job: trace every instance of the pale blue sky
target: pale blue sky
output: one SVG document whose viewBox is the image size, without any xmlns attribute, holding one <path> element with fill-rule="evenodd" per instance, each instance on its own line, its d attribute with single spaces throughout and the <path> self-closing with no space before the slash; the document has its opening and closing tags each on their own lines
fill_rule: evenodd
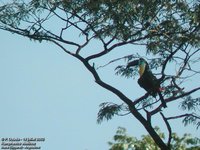
<svg viewBox="0 0 200 150">
<path fill-rule="evenodd" d="M 79 61 L 71 57 L 55 46 L 50 43 L 42 43 L 34 42 L 22 37 L 12 34 L 6 32 L 0 31 L 1 44 L 0 55 L 0 92 L 0 115 L 1 119 L 0 130 L 0 137 L 17 137 L 21 138 L 28 137 L 44 137 L 46 141 L 40 144 L 43 150 L 53 150 L 58 149 L 67 150 L 71 149 L 76 150 L 104 150 L 108 149 L 107 143 L 113 136 L 118 126 L 126 127 L 129 134 L 138 137 L 142 134 L 146 134 L 145 130 L 141 126 L 139 122 L 134 119 L 131 115 L 123 117 L 116 117 L 112 120 L 98 125 L 96 119 L 100 103 L 107 101 L 121 103 L 119 99 L 111 93 L 98 86 L 90 74 Z M 114 68 L 116 63 L 106 68 L 100 70 L 101 75 L 105 74 L 103 79 L 121 90 L 130 97 L 136 98 L 143 90 L 139 88 L 135 80 L 121 78 L 114 75 Z M 172 125 L 180 135 L 187 132 L 199 137 L 199 130 L 196 130 L 194 126 L 183 127 L 179 120 Z M 172 113 L 176 114 L 179 108 L 174 108 L 172 102 L 166 110 L 168 114 Z M 114 59 L 121 55 L 121 53 L 111 53 Z M 94 43 L 90 48 L 95 49 Z M 154 123 L 159 124 L 156 120 Z"/>
</svg>

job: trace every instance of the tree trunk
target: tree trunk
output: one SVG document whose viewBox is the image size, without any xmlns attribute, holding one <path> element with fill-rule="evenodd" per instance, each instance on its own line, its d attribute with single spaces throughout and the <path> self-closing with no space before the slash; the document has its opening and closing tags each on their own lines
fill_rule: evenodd
<svg viewBox="0 0 200 150">
<path fill-rule="evenodd" d="M 161 150 L 170 150 L 170 149 L 164 142 L 160 137 L 155 131 L 153 127 L 151 126 L 150 122 L 147 121 L 137 110 L 134 106 L 132 106 L 130 107 L 129 105 L 131 112 L 133 115 L 133 116 L 137 118 L 145 128 L 153 139 L 156 144 L 158 145 Z"/>
</svg>

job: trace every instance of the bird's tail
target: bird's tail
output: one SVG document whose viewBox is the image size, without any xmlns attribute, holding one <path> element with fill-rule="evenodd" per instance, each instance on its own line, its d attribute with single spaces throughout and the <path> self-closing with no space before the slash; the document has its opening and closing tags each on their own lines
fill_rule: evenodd
<svg viewBox="0 0 200 150">
<path fill-rule="evenodd" d="M 162 103 L 162 105 L 165 109 L 167 107 L 166 103 L 160 91 L 159 90 L 158 94 Z"/>
</svg>

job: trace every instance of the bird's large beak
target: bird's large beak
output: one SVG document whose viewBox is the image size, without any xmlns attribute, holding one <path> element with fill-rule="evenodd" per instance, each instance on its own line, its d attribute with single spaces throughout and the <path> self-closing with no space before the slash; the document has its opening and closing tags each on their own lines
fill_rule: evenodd
<svg viewBox="0 0 200 150">
<path fill-rule="evenodd" d="M 135 60 L 133 61 L 128 63 L 127 68 L 130 68 L 128 67 L 139 65 L 139 60 Z"/>
</svg>

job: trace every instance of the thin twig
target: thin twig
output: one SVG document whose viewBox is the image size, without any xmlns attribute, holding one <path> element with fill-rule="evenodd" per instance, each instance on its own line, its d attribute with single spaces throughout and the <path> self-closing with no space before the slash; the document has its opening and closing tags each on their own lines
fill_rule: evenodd
<svg viewBox="0 0 200 150">
<path fill-rule="evenodd" d="M 194 118 L 200 119 L 200 117 L 195 115 L 193 114 L 195 113 L 185 113 L 187 114 L 179 115 L 165 118 L 168 120 L 177 119 L 189 116 L 196 117 Z"/>
<path fill-rule="evenodd" d="M 125 56 L 118 58 L 114 59 L 103 65 L 96 68 L 97 70 L 104 67 L 108 66 L 110 64 L 123 59 L 129 58 L 135 56 L 132 54 L 130 55 Z M 136 56 L 135 58 L 137 58 Z"/>
</svg>

